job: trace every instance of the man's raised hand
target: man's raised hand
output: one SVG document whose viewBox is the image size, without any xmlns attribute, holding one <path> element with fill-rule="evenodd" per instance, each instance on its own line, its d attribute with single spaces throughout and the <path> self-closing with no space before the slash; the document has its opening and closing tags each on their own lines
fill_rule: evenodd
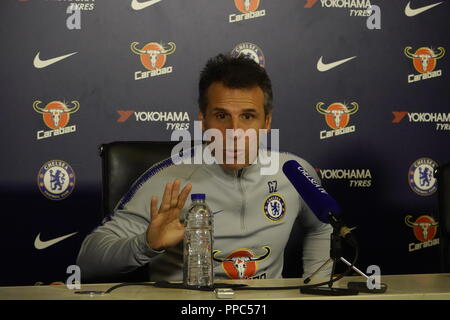
<svg viewBox="0 0 450 320">
<path fill-rule="evenodd" d="M 184 233 L 184 227 L 181 223 L 179 217 L 192 188 L 192 184 L 187 184 L 180 193 L 180 187 L 181 181 L 177 179 L 172 183 L 167 184 L 165 188 L 162 201 L 158 210 L 157 205 L 158 200 L 156 196 L 152 196 L 150 206 L 151 221 L 147 229 L 147 241 L 150 247 L 155 250 L 161 250 L 176 245 L 183 239 Z"/>
</svg>

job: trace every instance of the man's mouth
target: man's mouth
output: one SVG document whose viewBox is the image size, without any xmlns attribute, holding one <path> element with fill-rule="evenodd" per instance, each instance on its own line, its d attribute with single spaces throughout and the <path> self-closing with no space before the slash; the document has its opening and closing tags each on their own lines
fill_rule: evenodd
<svg viewBox="0 0 450 320">
<path fill-rule="evenodd" d="M 237 157 L 242 155 L 245 154 L 245 149 L 235 150 L 237 149 L 229 149 L 231 150 L 226 149 L 225 152 L 226 156 L 229 157 Z"/>
</svg>

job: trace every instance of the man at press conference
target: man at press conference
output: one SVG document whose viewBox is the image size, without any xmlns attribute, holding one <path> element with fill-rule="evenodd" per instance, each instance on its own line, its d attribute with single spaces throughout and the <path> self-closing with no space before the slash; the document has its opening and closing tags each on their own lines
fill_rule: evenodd
<svg viewBox="0 0 450 320">
<path fill-rule="evenodd" d="M 122 198 L 111 215 L 83 241 L 77 260 L 83 281 L 88 282 L 121 276 L 143 266 L 148 267 L 148 281 L 171 281 L 183 279 L 183 244 L 184 228 L 182 221 L 187 209 L 187 200 L 190 193 L 205 193 L 207 202 L 214 214 L 214 248 L 215 252 L 214 276 L 216 280 L 240 277 L 249 278 L 281 278 L 283 269 L 283 254 L 294 223 L 300 223 L 304 234 L 303 245 L 303 277 L 309 276 L 329 258 L 331 226 L 320 222 L 284 175 L 280 167 L 288 160 L 296 160 L 319 182 L 318 176 L 310 164 L 298 156 L 281 152 L 276 154 L 279 159 L 277 170 L 268 175 L 261 174 L 261 164 L 253 158 L 250 152 L 250 143 L 256 143 L 259 147 L 260 141 L 245 138 L 245 150 L 227 150 L 223 140 L 222 158 L 235 160 L 210 164 L 176 163 L 169 158 L 148 169 Z M 271 82 L 264 68 L 252 60 L 241 56 L 218 55 L 208 61 L 201 73 L 199 84 L 199 119 L 203 130 L 218 129 L 226 140 L 226 129 L 259 130 L 270 130 L 273 112 Z M 244 251 L 259 261 L 243 273 L 234 272 L 224 260 Z M 272 217 L 267 205 L 273 199 L 282 204 L 281 211 L 276 218 Z M 329 277 L 330 268 L 323 268 L 318 276 Z M 246 161 L 237 161 L 242 152 Z"/>
</svg>

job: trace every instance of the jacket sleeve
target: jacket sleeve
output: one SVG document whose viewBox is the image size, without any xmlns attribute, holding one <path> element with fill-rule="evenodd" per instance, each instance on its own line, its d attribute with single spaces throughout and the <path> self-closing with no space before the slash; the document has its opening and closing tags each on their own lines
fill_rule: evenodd
<svg viewBox="0 0 450 320">
<path fill-rule="evenodd" d="M 305 234 L 303 242 L 303 277 L 308 277 L 330 258 L 330 238 L 332 231 L 331 225 L 323 223 L 317 219 L 308 207 L 305 204 L 305 208 L 302 211 L 302 217 L 301 222 Z M 330 263 L 316 275 L 318 277 L 330 277 L 332 264 Z"/>
<path fill-rule="evenodd" d="M 330 241 L 332 230 L 331 224 L 326 224 L 320 221 L 304 201 L 302 199 L 302 208 L 300 214 L 300 222 L 304 231 L 303 250 L 303 277 L 308 277 L 326 262 L 330 256 Z M 316 181 L 320 182 L 320 180 L 312 166 L 305 161 L 301 164 Z M 318 277 L 329 277 L 331 273 L 332 263 L 330 263 L 316 275 Z"/>
<path fill-rule="evenodd" d="M 162 191 L 164 184 L 152 181 L 151 188 L 149 183 L 145 184 L 129 197 L 132 199 L 126 200 L 127 195 L 123 198 L 116 208 L 112 216 L 105 218 L 103 224 L 97 228 L 85 238 L 81 246 L 77 259 L 77 263 L 81 270 L 81 274 L 83 281 L 113 277 L 132 271 L 137 268 L 148 263 L 152 258 L 165 251 L 154 251 L 148 246 L 146 238 L 146 230 L 150 221 L 150 200 L 152 195 L 156 195 L 159 203 L 162 198 Z"/>
<path fill-rule="evenodd" d="M 83 242 L 77 258 L 77 264 L 80 268 L 83 281 L 114 277 L 120 274 L 130 272 L 137 268 L 150 262 L 151 258 L 163 252 L 152 250 L 148 245 L 146 239 L 146 231 L 149 220 L 146 220 L 134 213 L 127 211 L 117 211 L 111 221 L 106 222 L 87 236 Z"/>
</svg>

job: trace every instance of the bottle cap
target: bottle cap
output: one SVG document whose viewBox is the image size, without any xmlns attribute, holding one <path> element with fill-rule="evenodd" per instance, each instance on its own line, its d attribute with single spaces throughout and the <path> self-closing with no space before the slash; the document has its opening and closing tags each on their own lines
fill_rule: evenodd
<svg viewBox="0 0 450 320">
<path fill-rule="evenodd" d="M 205 200 L 206 196 L 204 195 L 206 194 L 200 193 L 196 194 L 191 194 L 191 199 L 192 201 L 199 200 Z"/>
</svg>

